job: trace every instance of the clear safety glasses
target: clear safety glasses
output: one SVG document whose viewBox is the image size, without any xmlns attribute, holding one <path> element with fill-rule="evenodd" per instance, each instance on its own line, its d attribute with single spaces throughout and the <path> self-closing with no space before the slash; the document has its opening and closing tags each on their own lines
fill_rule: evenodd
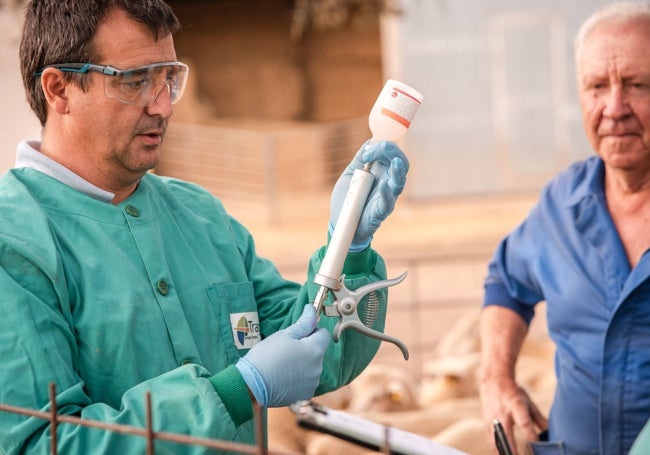
<svg viewBox="0 0 650 455">
<path fill-rule="evenodd" d="M 90 72 L 97 72 L 107 76 L 104 80 L 105 95 L 110 98 L 124 103 L 147 107 L 155 101 L 163 89 L 167 86 L 172 104 L 179 101 L 183 95 L 187 81 L 189 67 L 181 62 L 162 62 L 124 70 L 108 65 L 99 65 L 91 63 L 68 63 L 47 65 L 34 75 L 40 76 L 46 68 L 55 68 L 61 71 L 83 74 Z"/>
</svg>

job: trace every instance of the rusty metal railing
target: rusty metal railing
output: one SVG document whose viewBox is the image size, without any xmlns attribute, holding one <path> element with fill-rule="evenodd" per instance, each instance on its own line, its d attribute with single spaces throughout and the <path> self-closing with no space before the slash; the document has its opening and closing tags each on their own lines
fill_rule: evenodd
<svg viewBox="0 0 650 455">
<path fill-rule="evenodd" d="M 57 429 L 60 424 L 70 424 L 103 430 L 111 432 L 145 438 L 146 442 L 146 455 L 155 455 L 155 441 L 164 441 L 184 445 L 192 445 L 200 447 L 244 454 L 259 455 L 299 455 L 291 452 L 270 451 L 266 445 L 266 431 L 264 425 L 262 409 L 258 404 L 254 402 L 254 415 L 256 430 L 256 445 L 250 445 L 228 441 L 186 435 L 153 430 L 153 422 L 154 418 L 151 403 L 151 396 L 148 391 L 145 395 L 145 427 L 141 428 L 122 424 L 115 424 L 72 416 L 58 413 L 56 398 L 56 387 L 52 382 L 49 387 L 50 407 L 49 412 L 39 411 L 22 407 L 0 404 L 0 412 L 7 412 L 41 419 L 49 421 L 51 433 L 50 455 L 59 455 L 58 448 Z"/>
<path fill-rule="evenodd" d="M 194 437 L 186 435 L 153 430 L 153 413 L 151 405 L 151 393 L 145 392 L 145 427 L 141 428 L 122 424 L 115 424 L 67 415 L 59 414 L 56 399 L 56 388 L 54 383 L 49 384 L 50 412 L 39 411 L 27 408 L 3 404 L 0 403 L 0 412 L 7 412 L 41 419 L 49 421 L 51 433 L 50 455 L 59 455 L 58 446 L 57 431 L 59 424 L 70 424 L 138 437 L 146 438 L 146 455 L 155 455 L 155 441 L 165 441 L 183 445 L 192 445 L 200 447 L 244 454 L 259 455 L 301 455 L 296 453 L 276 450 L 269 450 L 266 444 L 266 434 L 262 409 L 257 402 L 253 402 L 257 444 L 251 445 L 207 438 Z M 378 452 L 385 454 L 392 453 L 390 447 L 390 427 L 385 426 L 384 441 Z"/>
</svg>

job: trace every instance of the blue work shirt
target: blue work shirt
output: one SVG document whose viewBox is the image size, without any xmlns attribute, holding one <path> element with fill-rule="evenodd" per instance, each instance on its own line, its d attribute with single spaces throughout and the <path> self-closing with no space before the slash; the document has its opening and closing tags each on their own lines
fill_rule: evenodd
<svg viewBox="0 0 650 455">
<path fill-rule="evenodd" d="M 503 240 L 494 254 L 485 283 L 485 305 L 500 305 L 513 309 L 529 323 L 536 303 L 546 300 L 549 333 L 558 348 L 555 357 L 557 387 L 549 419 L 549 438 L 564 441 L 567 454 L 593 454 L 610 455 L 627 453 L 650 415 L 650 258 L 645 253 L 635 268 L 631 268 L 620 238 L 607 208 L 604 190 L 604 165 L 600 158 L 593 157 L 575 164 L 554 178 L 543 191 L 539 201 L 522 224 Z"/>
</svg>

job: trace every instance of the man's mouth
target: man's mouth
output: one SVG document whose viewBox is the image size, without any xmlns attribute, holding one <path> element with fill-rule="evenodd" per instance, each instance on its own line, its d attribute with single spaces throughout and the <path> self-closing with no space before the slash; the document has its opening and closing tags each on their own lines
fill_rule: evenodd
<svg viewBox="0 0 650 455">
<path fill-rule="evenodd" d="M 156 145 L 161 144 L 164 133 L 162 130 L 156 130 L 154 131 L 147 131 L 140 133 L 139 132 L 139 136 L 143 137 L 146 143 Z"/>
<path fill-rule="evenodd" d="M 633 136 L 637 136 L 639 135 L 635 132 L 629 131 L 608 131 L 604 132 L 599 133 L 601 137 L 620 138 L 632 137 Z"/>
<path fill-rule="evenodd" d="M 161 128 L 153 128 L 151 129 L 143 130 L 143 131 L 138 134 L 144 135 L 151 136 L 159 136 L 164 134 L 164 130 Z"/>
</svg>

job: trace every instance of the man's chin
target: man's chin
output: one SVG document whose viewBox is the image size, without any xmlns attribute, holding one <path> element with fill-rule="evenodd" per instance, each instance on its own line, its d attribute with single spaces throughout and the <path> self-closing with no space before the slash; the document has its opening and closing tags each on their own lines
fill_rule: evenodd
<svg viewBox="0 0 650 455">
<path fill-rule="evenodd" d="M 141 159 L 132 161 L 128 167 L 131 172 L 144 175 L 146 173 L 154 169 L 159 165 L 160 161 L 160 154 L 155 151 L 152 155 L 151 152 L 144 158 L 141 154 Z"/>
<path fill-rule="evenodd" d="M 642 167 L 646 167 L 650 159 L 650 155 L 647 151 L 643 153 L 639 151 L 632 151 L 628 150 L 622 151 L 619 149 L 606 149 L 599 153 L 599 155 L 608 166 L 611 167 L 626 171 L 633 171 L 638 170 Z"/>
</svg>

